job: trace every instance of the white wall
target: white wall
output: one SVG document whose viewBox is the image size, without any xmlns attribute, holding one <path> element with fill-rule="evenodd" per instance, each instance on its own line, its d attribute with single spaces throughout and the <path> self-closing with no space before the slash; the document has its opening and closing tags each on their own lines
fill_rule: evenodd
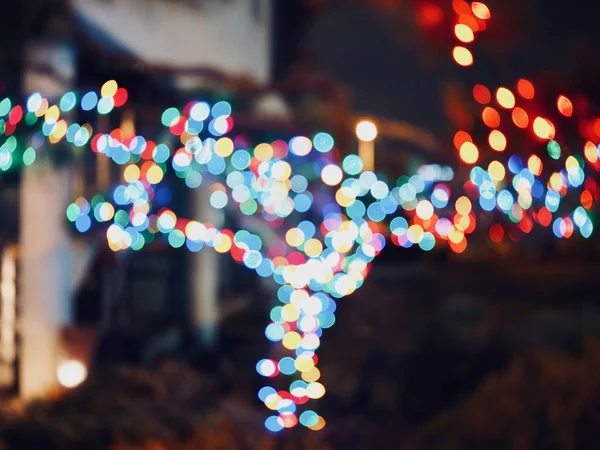
<svg viewBox="0 0 600 450">
<path fill-rule="evenodd" d="M 25 168 L 22 175 L 21 188 L 21 243 L 20 300 L 22 313 L 21 390 L 23 398 L 29 399 L 44 395 L 55 386 L 58 360 L 60 328 L 69 323 L 71 316 L 71 297 L 72 279 L 70 243 L 69 237 L 65 229 L 65 210 L 70 200 L 70 170 L 66 168 L 62 170 L 56 170 L 47 162 L 37 161 L 35 165 Z"/>
<path fill-rule="evenodd" d="M 113 36 L 137 56 L 148 63 L 190 67 L 202 66 L 221 70 L 233 75 L 240 74 L 248 75 L 260 82 L 268 81 L 270 70 L 270 0 L 198 0 L 198 5 L 170 0 L 73 0 L 74 5 L 82 16 Z M 262 13 L 260 18 L 253 13 L 255 1 L 259 2 Z"/>
</svg>

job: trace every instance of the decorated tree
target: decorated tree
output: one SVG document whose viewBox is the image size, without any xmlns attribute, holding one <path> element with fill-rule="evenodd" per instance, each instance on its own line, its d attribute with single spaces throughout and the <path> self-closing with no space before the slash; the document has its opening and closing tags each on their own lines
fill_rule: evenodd
<svg viewBox="0 0 600 450">
<path fill-rule="evenodd" d="M 482 224 L 493 241 L 499 242 L 506 232 L 514 242 L 533 231 L 534 225 L 551 226 L 557 238 L 569 238 L 577 233 L 588 239 L 594 227 L 589 213 L 597 199 L 596 182 L 591 176 L 598 168 L 598 135 L 584 108 L 577 130 L 585 141 L 583 148 L 564 144 L 555 116 L 570 117 L 579 109 L 577 101 L 561 94 L 556 101 L 557 114 L 543 113 L 541 105 L 526 103 L 534 97 L 535 86 L 527 80 L 519 80 L 514 91 L 503 86 L 492 89 L 478 84 L 473 91 L 474 100 L 483 105 L 483 125 L 456 132 L 454 143 L 460 163 L 449 177 L 429 165 L 390 184 L 386 178 L 364 168 L 360 157 L 337 148 L 332 133 L 314 129 L 307 135 L 285 132 L 250 135 L 236 132 L 235 99 L 196 98 L 183 105 L 165 109 L 149 137 L 136 133 L 134 128 L 121 126 L 109 131 L 94 131 L 91 125 L 72 123 L 64 115 L 75 108 L 106 114 L 126 103 L 127 93 L 113 79 L 102 86 L 100 92 L 67 93 L 53 106 L 38 93 L 30 96 L 24 107 L 3 100 L 0 115 L 5 119 L 3 152 L 11 157 L 23 148 L 22 161 L 33 162 L 40 148 L 52 152 L 48 144 L 62 144 L 90 150 L 123 166 L 123 184 L 89 199 L 78 198 L 67 208 L 67 217 L 82 234 L 99 225 L 106 234 L 108 245 L 113 251 L 137 251 L 158 238 L 196 253 L 206 247 L 230 255 L 263 278 L 271 278 L 277 285 L 278 304 L 271 310 L 271 322 L 264 332 L 269 340 L 280 344 L 270 357 L 259 361 L 256 371 L 269 379 L 281 374 L 296 377 L 291 383 L 277 380 L 261 389 L 258 396 L 273 413 L 264 424 L 273 433 L 300 424 L 317 431 L 325 427 L 325 420 L 305 404 L 324 395 L 316 353 L 324 330 L 334 324 L 337 301 L 361 288 L 372 262 L 386 244 L 386 238 L 404 248 L 417 246 L 426 252 L 445 245 L 456 253 L 466 252 L 469 236 Z M 210 207 L 236 215 L 239 228 L 230 230 L 216 223 L 201 222 L 177 215 L 158 194 L 160 185 L 170 171 L 191 190 L 208 183 Z M 482 3 L 455 0 L 452 21 L 457 43 L 452 49 L 453 59 L 462 67 L 471 67 L 475 60 L 472 45 L 476 35 L 486 29 L 493 13 Z M 529 131 L 520 143 L 527 152 L 512 151 L 501 123 Z M 37 130 L 19 142 L 14 131 L 23 126 Z M 437 8 L 434 4 L 425 16 L 431 21 Z M 540 146 L 548 153 L 542 160 Z"/>
</svg>

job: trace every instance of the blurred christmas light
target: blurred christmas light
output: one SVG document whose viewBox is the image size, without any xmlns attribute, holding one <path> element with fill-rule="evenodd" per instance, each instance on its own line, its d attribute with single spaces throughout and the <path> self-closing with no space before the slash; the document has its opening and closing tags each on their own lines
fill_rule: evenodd
<svg viewBox="0 0 600 450">
<path fill-rule="evenodd" d="M 586 174 L 597 169 L 598 148 L 589 136 L 580 154 L 572 155 L 557 142 L 555 124 L 527 105 L 535 96 L 534 84 L 521 78 L 516 85 L 517 97 L 507 86 L 495 89 L 494 101 L 501 107 L 483 106 L 481 117 L 492 152 L 474 141 L 478 134 L 459 130 L 452 139 L 461 162 L 468 167 L 469 176 L 461 191 L 451 186 L 455 173 L 434 165 L 422 166 L 416 174 L 399 178 L 394 186 L 372 171 L 364 170 L 364 161 L 352 154 L 337 162 L 333 136 L 325 132 L 283 140 L 241 144 L 230 134 L 234 127 L 230 102 L 191 101 L 185 108 L 166 108 L 160 120 L 172 137 L 158 143 L 136 135 L 133 126 L 95 134 L 89 125 L 70 124 L 60 115 L 76 107 L 106 115 L 127 102 L 127 92 L 112 80 L 104 84 L 98 93 L 66 93 L 55 106 L 38 94 L 30 96 L 24 109 L 6 99 L 0 102 L 5 140 L 0 147 L 0 169 L 8 170 L 17 158 L 26 165 L 34 163 L 39 145 L 18 145 L 13 133 L 30 113 L 40 127 L 42 139 L 54 144 L 66 139 L 79 147 L 85 146 L 123 166 L 123 184 L 115 187 L 109 195 L 77 200 L 67 208 L 66 217 L 81 234 L 102 223 L 109 247 L 114 251 L 139 250 L 160 236 L 173 247 L 185 246 L 194 253 L 209 246 L 278 284 L 278 305 L 273 308 L 265 336 L 283 347 L 287 355 L 278 360 L 263 359 L 255 369 L 264 377 L 295 376 L 288 390 L 261 389 L 259 397 L 274 414 L 264 424 L 273 433 L 300 424 L 314 430 L 322 429 L 326 422 L 312 410 L 298 411 L 308 400 L 324 396 L 316 356 L 323 330 L 335 324 L 336 300 L 358 290 L 370 271 L 370 265 L 388 240 L 401 247 L 419 246 L 425 252 L 445 245 L 455 253 L 463 253 L 483 214 L 504 216 L 506 220 L 485 228 L 489 239 L 497 245 L 514 239 L 513 230 L 529 234 L 535 223 L 550 228 L 557 238 L 568 239 L 576 232 L 588 239 L 594 229 L 589 213 L 597 199 L 597 184 Z M 158 199 L 158 189 L 170 169 L 191 188 L 209 186 L 211 205 L 216 209 L 227 209 L 245 216 L 257 216 L 277 237 L 270 240 L 244 229 L 233 231 L 179 217 Z M 457 15 L 453 58 L 462 67 L 473 65 L 473 53 L 464 45 L 472 41 L 492 14 L 484 3 L 455 0 L 451 3 Z M 506 127 L 512 124 L 535 138 L 562 167 L 546 174 L 543 160 L 535 153 L 499 160 L 501 151 L 510 154 Z M 377 138 L 377 124 L 365 120 L 356 126 L 356 136 L 367 143 Z M 473 97 L 480 105 L 491 105 L 491 89 L 480 84 L 473 87 Z M 559 96 L 556 107 L 562 116 L 571 118 L 576 112 L 567 96 Z M 559 217 L 559 211 L 568 192 L 574 191 L 580 204 Z M 78 369 L 63 377 L 71 384 Z M 21 159 L 12 156 L 22 147 L 24 152 Z"/>
</svg>

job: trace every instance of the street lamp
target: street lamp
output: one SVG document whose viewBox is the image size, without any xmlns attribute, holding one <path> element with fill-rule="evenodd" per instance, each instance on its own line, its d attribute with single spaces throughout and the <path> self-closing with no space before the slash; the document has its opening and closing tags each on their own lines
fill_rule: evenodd
<svg viewBox="0 0 600 450">
<path fill-rule="evenodd" d="M 359 143 L 358 153 L 363 163 L 363 169 L 366 171 L 373 171 L 375 163 L 374 146 L 374 141 L 378 134 L 377 126 L 372 122 L 367 120 L 363 120 L 358 123 L 355 130 Z"/>
</svg>

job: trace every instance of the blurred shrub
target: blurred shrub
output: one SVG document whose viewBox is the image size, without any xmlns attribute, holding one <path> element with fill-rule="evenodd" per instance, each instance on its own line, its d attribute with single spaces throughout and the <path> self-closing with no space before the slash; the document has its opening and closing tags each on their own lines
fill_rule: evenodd
<svg viewBox="0 0 600 450">
<path fill-rule="evenodd" d="M 588 339 L 579 358 L 560 354 L 538 354 L 513 359 L 508 369 L 504 373 L 487 377 L 476 392 L 455 408 L 441 414 L 425 425 L 413 443 L 413 449 L 442 450 L 498 449 L 531 450 L 586 450 L 597 449 L 600 439 L 600 341 Z"/>
<path fill-rule="evenodd" d="M 4 413 L 0 418 L 0 450 L 177 450 L 296 449 L 310 449 L 319 450 L 327 448 L 317 442 L 307 441 L 304 435 L 291 435 L 284 437 L 297 446 L 291 446 L 265 433 L 261 426 L 262 421 L 243 424 L 235 414 L 226 413 L 221 404 L 223 400 L 216 380 L 201 377 L 198 373 L 184 366 L 168 364 L 156 371 L 134 368 L 117 368 L 97 375 L 79 388 L 69 392 L 59 399 L 36 402 L 17 415 Z M 265 413 L 262 409 L 256 412 L 261 415 Z"/>
</svg>

